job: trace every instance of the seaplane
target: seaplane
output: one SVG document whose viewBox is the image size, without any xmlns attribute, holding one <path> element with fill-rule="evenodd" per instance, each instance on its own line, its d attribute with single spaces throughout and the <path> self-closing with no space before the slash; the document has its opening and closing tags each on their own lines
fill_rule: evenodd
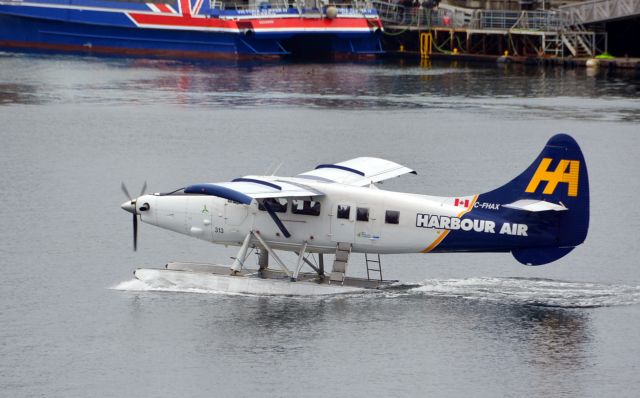
<svg viewBox="0 0 640 398">
<path fill-rule="evenodd" d="M 145 194 L 146 182 L 139 197 L 132 198 L 123 182 L 122 189 L 129 199 L 120 206 L 133 215 L 133 249 L 137 247 L 138 221 L 216 244 L 240 247 L 231 264 L 170 262 L 162 268 L 141 268 L 134 271 L 135 277 L 145 283 L 208 289 L 228 293 L 282 295 L 320 295 L 361 292 L 371 289 L 386 289 L 396 281 L 383 280 L 381 254 L 463 252 L 510 252 L 519 263 L 535 266 L 550 263 L 566 255 L 586 239 L 589 222 L 589 187 L 587 169 L 581 149 L 573 138 L 566 134 L 557 134 L 550 139 L 534 162 L 521 174 L 502 187 L 480 194 L 445 197 L 396 192 L 381 189 L 378 183 L 407 174 L 417 174 L 415 170 L 391 161 L 372 157 L 361 157 L 337 163 L 321 164 L 314 169 L 291 177 L 268 175 L 248 175 L 224 182 L 194 184 L 166 193 Z M 347 276 L 352 253 L 364 253 L 367 278 Z M 258 256 L 253 268 L 245 263 L 254 251 Z M 283 252 L 293 252 L 289 265 L 278 255 Z"/>
</svg>

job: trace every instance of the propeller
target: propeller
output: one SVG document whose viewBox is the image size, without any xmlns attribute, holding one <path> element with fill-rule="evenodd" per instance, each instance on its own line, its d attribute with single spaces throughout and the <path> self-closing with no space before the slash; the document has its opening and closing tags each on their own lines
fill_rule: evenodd
<svg viewBox="0 0 640 398">
<path fill-rule="evenodd" d="M 125 210 L 131 212 L 133 216 L 133 248 L 135 252 L 137 249 L 137 238 L 138 224 L 137 214 L 138 216 L 137 207 L 137 198 L 132 198 L 124 182 L 121 183 L 121 188 L 123 192 L 129 200 L 129 203 L 125 202 L 120 206 Z M 145 192 L 147 188 L 147 183 L 145 181 L 138 197 L 142 196 Z M 147 207 L 143 210 L 148 210 L 148 204 Z"/>
</svg>

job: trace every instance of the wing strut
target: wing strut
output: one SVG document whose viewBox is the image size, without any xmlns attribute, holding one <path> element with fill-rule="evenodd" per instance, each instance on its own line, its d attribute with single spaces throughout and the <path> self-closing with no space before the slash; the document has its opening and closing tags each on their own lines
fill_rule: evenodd
<svg viewBox="0 0 640 398">
<path fill-rule="evenodd" d="M 290 232 L 288 231 L 271 206 L 271 205 L 268 200 L 263 200 L 262 204 L 265 208 L 275 223 L 286 238 L 290 238 L 291 236 Z"/>
</svg>

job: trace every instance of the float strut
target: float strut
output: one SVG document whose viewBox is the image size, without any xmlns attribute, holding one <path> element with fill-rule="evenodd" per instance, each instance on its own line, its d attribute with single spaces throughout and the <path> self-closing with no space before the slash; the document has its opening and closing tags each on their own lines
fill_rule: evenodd
<svg viewBox="0 0 640 398">
<path fill-rule="evenodd" d="M 315 271 L 321 276 L 324 274 L 323 268 L 319 268 L 315 265 L 312 263 L 305 257 L 304 259 L 303 257 L 303 262 L 305 263 Z M 299 255 L 299 253 L 297 252 L 293 252 L 297 255 Z"/>
<path fill-rule="evenodd" d="M 261 249 L 259 255 L 258 260 L 259 270 L 264 270 L 268 268 L 269 264 L 269 254 L 267 250 L 263 249 Z"/>
<path fill-rule="evenodd" d="M 254 232 L 250 231 L 245 238 L 241 247 L 231 267 L 231 275 L 237 275 L 241 271 L 245 260 L 247 256 L 248 247 L 250 242 L 250 239 L 253 233 Z"/>
<path fill-rule="evenodd" d="M 305 257 L 304 257 L 306 250 L 307 246 L 307 242 L 305 241 L 300 252 L 298 256 L 298 259 L 295 271 L 292 277 L 291 276 L 291 281 L 296 281 L 298 277 L 300 271 L 304 263 Z"/>
<path fill-rule="evenodd" d="M 268 245 L 260 235 L 259 233 L 255 233 L 252 231 L 249 233 L 254 236 L 260 243 L 263 247 L 273 258 L 280 266 L 289 278 L 290 276 L 291 278 L 292 274 L 280 259 L 277 255 Z"/>
</svg>

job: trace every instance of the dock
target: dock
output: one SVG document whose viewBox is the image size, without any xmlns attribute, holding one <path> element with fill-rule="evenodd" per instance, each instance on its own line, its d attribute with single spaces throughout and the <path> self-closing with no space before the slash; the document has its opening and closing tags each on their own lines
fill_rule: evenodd
<svg viewBox="0 0 640 398">
<path fill-rule="evenodd" d="M 383 40 L 385 49 L 389 55 L 403 57 L 418 57 L 422 59 L 446 59 L 531 64 L 560 65 L 568 67 L 584 66 L 640 70 L 640 58 L 632 57 L 615 58 L 608 56 L 608 33 L 603 27 L 603 22 L 640 16 L 640 0 L 591 0 L 547 10 L 498 10 L 463 8 L 428 0 L 417 6 L 408 6 L 394 0 L 373 0 L 384 26 L 385 32 Z"/>
</svg>

